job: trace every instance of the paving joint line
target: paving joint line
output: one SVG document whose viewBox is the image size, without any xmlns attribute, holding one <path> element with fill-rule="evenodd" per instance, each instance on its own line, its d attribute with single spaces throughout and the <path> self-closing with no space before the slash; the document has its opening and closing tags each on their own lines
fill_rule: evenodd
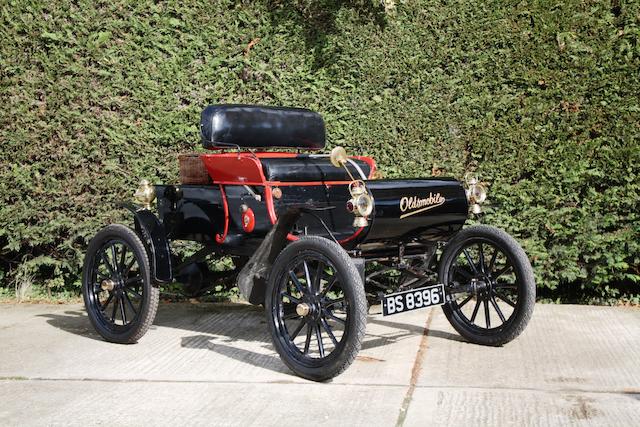
<svg viewBox="0 0 640 427">
<path fill-rule="evenodd" d="M 309 381 L 303 382 L 283 380 L 261 381 L 216 380 L 182 380 L 160 379 L 144 379 L 140 378 L 136 379 L 83 378 L 40 377 L 9 376 L 0 376 L 0 381 L 11 382 L 9 381 L 22 382 L 94 382 L 117 383 L 138 383 L 147 384 L 151 383 L 188 384 L 231 384 L 254 385 L 290 385 L 313 386 L 334 386 L 378 387 L 401 388 L 405 388 L 407 384 L 361 383 L 350 383 L 332 382 L 326 383 Z"/>
<path fill-rule="evenodd" d="M 164 383 L 177 384 L 211 384 L 276 385 L 327 386 L 383 387 L 394 388 L 406 388 L 407 384 L 363 383 L 336 383 L 298 382 L 294 381 L 278 380 L 262 382 L 252 381 L 206 380 L 181 380 L 159 379 L 118 379 L 39 377 L 9 376 L 0 376 L 0 381 L 5 382 L 88 382 L 123 383 L 160 384 Z M 435 390 L 462 390 L 487 391 L 513 391 L 547 393 L 574 393 L 633 396 L 640 398 L 640 389 L 632 388 L 617 390 L 594 390 L 575 388 L 563 388 L 547 389 L 532 387 L 507 387 L 503 386 L 495 387 L 460 385 L 419 385 L 415 384 L 414 389 Z"/>
<path fill-rule="evenodd" d="M 430 325 L 433 317 L 434 310 L 430 310 L 426 320 L 416 356 L 411 373 L 410 383 L 402 403 L 396 423 L 396 427 L 402 427 L 405 421 L 408 410 L 413 397 L 414 392 L 416 388 L 418 377 L 420 373 L 425 356 L 426 351 Z"/>
<path fill-rule="evenodd" d="M 494 387 L 465 385 L 416 385 L 416 388 L 428 390 L 429 389 L 459 390 L 462 389 L 478 391 L 504 391 L 550 393 L 552 394 L 559 393 L 573 393 L 596 394 L 629 395 L 640 397 L 640 389 L 634 388 L 627 388 L 620 390 L 594 390 L 579 388 L 556 388 L 548 389 L 536 387 L 520 387 L 498 386 Z"/>
<path fill-rule="evenodd" d="M 136 378 L 132 379 L 88 378 L 76 378 L 28 377 L 16 375 L 17 376 L 0 376 L 0 382 L 96 382 L 132 384 L 136 383 L 145 384 L 206 384 L 281 385 L 321 386 L 344 387 L 372 387 L 405 388 L 407 384 L 359 383 L 331 383 L 301 382 L 281 380 L 268 381 L 264 382 L 254 381 L 205 380 L 185 380 L 151 379 Z M 640 399 L 640 389 L 632 388 L 627 388 L 620 390 L 592 390 L 581 388 L 562 388 L 546 389 L 535 387 L 495 387 L 460 385 L 421 385 L 415 384 L 413 389 L 432 390 L 457 390 L 525 392 L 548 393 L 552 394 L 559 393 L 575 393 L 632 396 Z"/>
</svg>

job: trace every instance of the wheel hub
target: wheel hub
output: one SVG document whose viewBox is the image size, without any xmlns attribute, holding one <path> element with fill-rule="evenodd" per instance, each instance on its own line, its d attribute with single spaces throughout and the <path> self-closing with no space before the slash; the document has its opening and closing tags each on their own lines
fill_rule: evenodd
<svg viewBox="0 0 640 427">
<path fill-rule="evenodd" d="M 111 291 L 115 288 L 116 284 L 112 279 L 106 279 L 101 282 L 101 289 L 105 291 Z"/>
<path fill-rule="evenodd" d="M 471 279 L 471 287 L 472 291 L 475 296 L 484 298 L 490 295 L 492 287 L 492 281 L 490 277 L 486 276 L 482 276 L 482 277 Z"/>
<path fill-rule="evenodd" d="M 308 315 L 310 313 L 311 309 L 310 305 L 306 303 L 301 303 L 296 306 L 296 313 L 300 316 L 304 317 Z"/>
</svg>

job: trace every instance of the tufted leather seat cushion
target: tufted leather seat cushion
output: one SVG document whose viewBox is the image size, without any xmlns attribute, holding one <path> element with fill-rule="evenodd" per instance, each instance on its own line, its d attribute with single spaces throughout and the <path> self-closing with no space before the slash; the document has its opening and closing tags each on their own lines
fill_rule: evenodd
<svg viewBox="0 0 640 427">
<path fill-rule="evenodd" d="M 212 105 L 204 109 L 201 115 L 201 135 L 204 148 L 229 148 L 235 146 L 252 148 L 269 147 L 282 147 L 315 150 L 324 148 L 325 142 L 325 128 L 323 119 L 319 114 L 306 109 L 294 108 L 268 107 L 247 105 Z"/>
</svg>

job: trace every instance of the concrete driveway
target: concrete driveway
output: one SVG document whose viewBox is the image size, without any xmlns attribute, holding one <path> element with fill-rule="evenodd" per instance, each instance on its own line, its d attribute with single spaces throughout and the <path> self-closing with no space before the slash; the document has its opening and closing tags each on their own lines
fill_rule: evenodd
<svg viewBox="0 0 640 427">
<path fill-rule="evenodd" d="M 262 311 L 248 305 L 162 304 L 155 325 L 137 345 L 110 345 L 94 333 L 81 305 L 0 305 L 0 425 L 262 425 L 409 426 L 442 425 L 640 425 L 640 310 L 604 307 L 538 305 L 528 328 L 520 338 L 502 348 L 490 348 L 464 343 L 449 325 L 440 309 L 412 312 L 390 317 L 370 315 L 366 342 L 356 362 L 346 372 L 329 383 L 317 384 L 293 376 L 279 359 L 270 342 Z"/>
</svg>

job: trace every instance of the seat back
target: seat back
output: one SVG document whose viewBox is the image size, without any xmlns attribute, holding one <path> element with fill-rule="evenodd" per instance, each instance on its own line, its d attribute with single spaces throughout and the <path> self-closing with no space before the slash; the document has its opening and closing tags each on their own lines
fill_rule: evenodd
<svg viewBox="0 0 640 427">
<path fill-rule="evenodd" d="M 236 146 L 251 148 L 265 148 L 278 147 L 317 150 L 324 148 L 325 144 L 325 127 L 322 117 L 317 113 L 306 109 L 294 108 L 270 107 L 246 105 L 211 105 L 204 109 L 201 115 L 201 134 L 204 147 L 210 149 L 231 148 Z"/>
</svg>

